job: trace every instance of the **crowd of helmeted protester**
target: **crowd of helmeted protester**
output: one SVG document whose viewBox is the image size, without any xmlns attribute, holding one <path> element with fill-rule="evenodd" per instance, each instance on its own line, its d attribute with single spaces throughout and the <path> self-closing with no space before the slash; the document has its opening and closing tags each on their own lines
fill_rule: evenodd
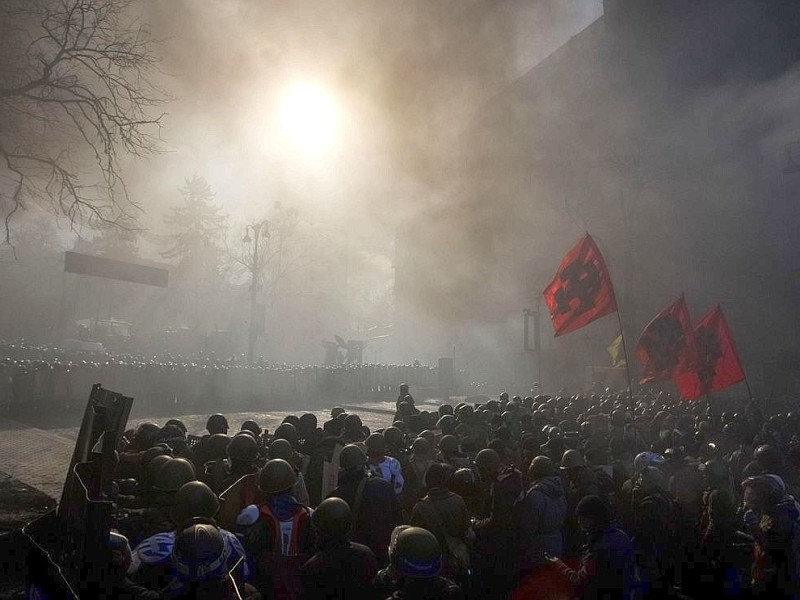
<svg viewBox="0 0 800 600">
<path fill-rule="evenodd" d="M 178 419 L 161 426 L 147 422 L 126 433 L 115 474 L 116 522 L 111 534 L 115 596 L 131 598 L 430 598 L 699 598 L 710 597 L 795 598 L 798 588 L 800 507 L 795 500 L 800 461 L 800 415 L 791 412 L 765 417 L 752 403 L 741 413 L 718 411 L 707 402 L 682 403 L 665 395 L 637 396 L 610 393 L 568 397 L 510 397 L 506 393 L 480 404 L 442 404 L 437 411 L 418 410 L 407 386 L 401 386 L 394 417 L 384 430 L 370 431 L 356 414 L 335 406 L 323 424 L 311 413 L 288 417 L 271 433 L 249 420 L 236 431 L 221 413 L 210 416 L 203 437 L 191 435 Z"/>
</svg>

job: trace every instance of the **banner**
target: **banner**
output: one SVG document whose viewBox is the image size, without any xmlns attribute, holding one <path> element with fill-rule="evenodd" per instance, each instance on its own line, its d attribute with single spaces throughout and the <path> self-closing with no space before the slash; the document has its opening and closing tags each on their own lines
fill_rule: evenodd
<svg viewBox="0 0 800 600">
<path fill-rule="evenodd" d="M 602 255 L 588 232 L 564 257 L 553 280 L 543 292 L 555 330 L 555 337 L 577 330 L 599 318 L 617 310 L 615 296 L 610 276 Z"/>
<path fill-rule="evenodd" d="M 638 341 L 635 353 L 642 367 L 642 375 L 640 379 L 641 384 L 653 381 L 667 381 L 673 379 L 680 374 L 693 371 L 696 359 L 696 351 L 693 332 L 688 309 L 683 293 L 679 299 L 655 316 L 644 329 Z"/>
<path fill-rule="evenodd" d="M 682 399 L 695 399 L 743 381 L 745 377 L 733 338 L 721 308 L 718 306 L 701 319 L 694 329 L 694 335 L 697 352 L 696 369 L 693 371 L 680 374 L 674 379 Z"/>
</svg>

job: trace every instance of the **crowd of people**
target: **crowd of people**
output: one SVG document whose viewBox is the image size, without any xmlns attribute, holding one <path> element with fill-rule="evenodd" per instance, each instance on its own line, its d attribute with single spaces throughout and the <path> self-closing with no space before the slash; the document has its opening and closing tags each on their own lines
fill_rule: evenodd
<svg viewBox="0 0 800 600">
<path fill-rule="evenodd" d="M 71 408 L 82 411 L 86 398 L 86 390 L 100 380 L 110 389 L 123 389 L 137 401 L 137 408 L 151 414 L 166 406 L 183 414 L 213 410 L 218 398 L 225 397 L 228 406 L 237 411 L 262 409 L 267 396 L 271 406 L 301 403 L 309 407 L 324 401 L 328 407 L 333 402 L 395 392 L 398 381 L 407 381 L 418 389 L 438 386 L 438 368 L 420 364 L 357 364 L 337 366 L 277 364 L 259 358 L 250 366 L 243 355 L 224 356 L 203 352 L 186 355 L 163 353 L 156 355 L 124 354 L 95 354 L 75 350 L 65 351 L 55 346 L 0 340 L 0 413 L 16 418 L 48 412 L 69 413 Z M 476 392 L 480 387 L 467 383 L 466 374 L 457 373 L 456 384 L 463 391 Z"/>
<path fill-rule="evenodd" d="M 796 598 L 800 573 L 800 509 L 794 492 L 800 484 L 800 414 L 763 415 L 752 402 L 742 413 L 720 412 L 707 402 L 681 402 L 662 394 L 632 397 L 612 393 L 567 397 L 501 395 L 482 404 L 442 404 L 435 412 L 418 409 L 406 385 L 402 385 L 391 424 L 374 432 L 365 427 L 358 415 L 336 406 L 323 424 L 311 413 L 287 417 L 272 433 L 247 420 L 236 433 L 222 414 L 211 415 L 202 438 L 189 435 L 180 420 L 143 424 L 125 435 L 115 474 L 116 521 L 111 536 L 116 596 L 132 598 L 227 598 L 330 599 L 571 598 L 612 599 L 702 597 Z"/>
</svg>

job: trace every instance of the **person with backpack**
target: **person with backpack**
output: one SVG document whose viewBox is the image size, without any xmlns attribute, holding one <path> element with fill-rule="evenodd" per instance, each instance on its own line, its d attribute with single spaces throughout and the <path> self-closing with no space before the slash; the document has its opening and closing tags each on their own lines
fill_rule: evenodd
<svg viewBox="0 0 800 600">
<path fill-rule="evenodd" d="M 366 545 L 375 553 L 379 566 L 384 567 L 388 562 L 388 548 L 392 530 L 403 521 L 401 505 L 391 484 L 382 478 L 370 476 L 366 468 L 367 456 L 359 446 L 352 444 L 343 447 L 339 456 L 339 468 L 338 487 L 330 493 L 328 497 L 337 497 L 346 501 L 351 508 L 353 515 L 353 541 Z"/>
<path fill-rule="evenodd" d="M 424 528 L 435 535 L 442 549 L 443 557 L 442 576 L 455 580 L 463 585 L 467 582 L 470 569 L 470 546 L 472 542 L 472 533 L 468 509 L 463 499 L 447 488 L 447 483 L 453 473 L 449 466 L 434 462 L 428 469 L 425 478 L 427 495 L 415 505 L 410 518 L 410 525 Z"/>
<path fill-rule="evenodd" d="M 243 540 L 246 553 L 254 557 L 256 564 L 256 581 L 258 589 L 268 597 L 280 600 L 293 600 L 300 591 L 300 569 L 314 550 L 314 538 L 311 523 L 311 509 L 298 501 L 292 492 L 297 480 L 296 471 L 283 459 L 271 459 L 259 472 L 258 485 L 265 498 L 260 504 L 247 506 L 237 517 L 237 535 Z"/>
</svg>

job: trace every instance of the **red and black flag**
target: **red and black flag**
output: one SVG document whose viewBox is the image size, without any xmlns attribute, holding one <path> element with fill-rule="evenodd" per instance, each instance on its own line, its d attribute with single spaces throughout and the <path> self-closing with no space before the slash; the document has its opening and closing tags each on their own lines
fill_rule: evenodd
<svg viewBox="0 0 800 600">
<path fill-rule="evenodd" d="M 637 344 L 635 352 L 642 367 L 641 383 L 672 380 L 680 374 L 693 371 L 696 357 L 695 342 L 688 309 L 683 294 L 681 297 L 654 317 L 644 329 Z"/>
<path fill-rule="evenodd" d="M 694 334 L 697 352 L 696 368 L 692 371 L 680 374 L 674 380 L 683 399 L 695 399 L 743 381 L 745 377 L 733 338 L 721 308 L 718 306 L 701 319 L 694 329 Z"/>
<path fill-rule="evenodd" d="M 609 273 L 602 255 L 588 232 L 565 256 L 553 280 L 543 292 L 553 324 L 556 337 L 578 329 L 605 315 L 615 312 L 617 308 L 615 296 Z"/>
</svg>

